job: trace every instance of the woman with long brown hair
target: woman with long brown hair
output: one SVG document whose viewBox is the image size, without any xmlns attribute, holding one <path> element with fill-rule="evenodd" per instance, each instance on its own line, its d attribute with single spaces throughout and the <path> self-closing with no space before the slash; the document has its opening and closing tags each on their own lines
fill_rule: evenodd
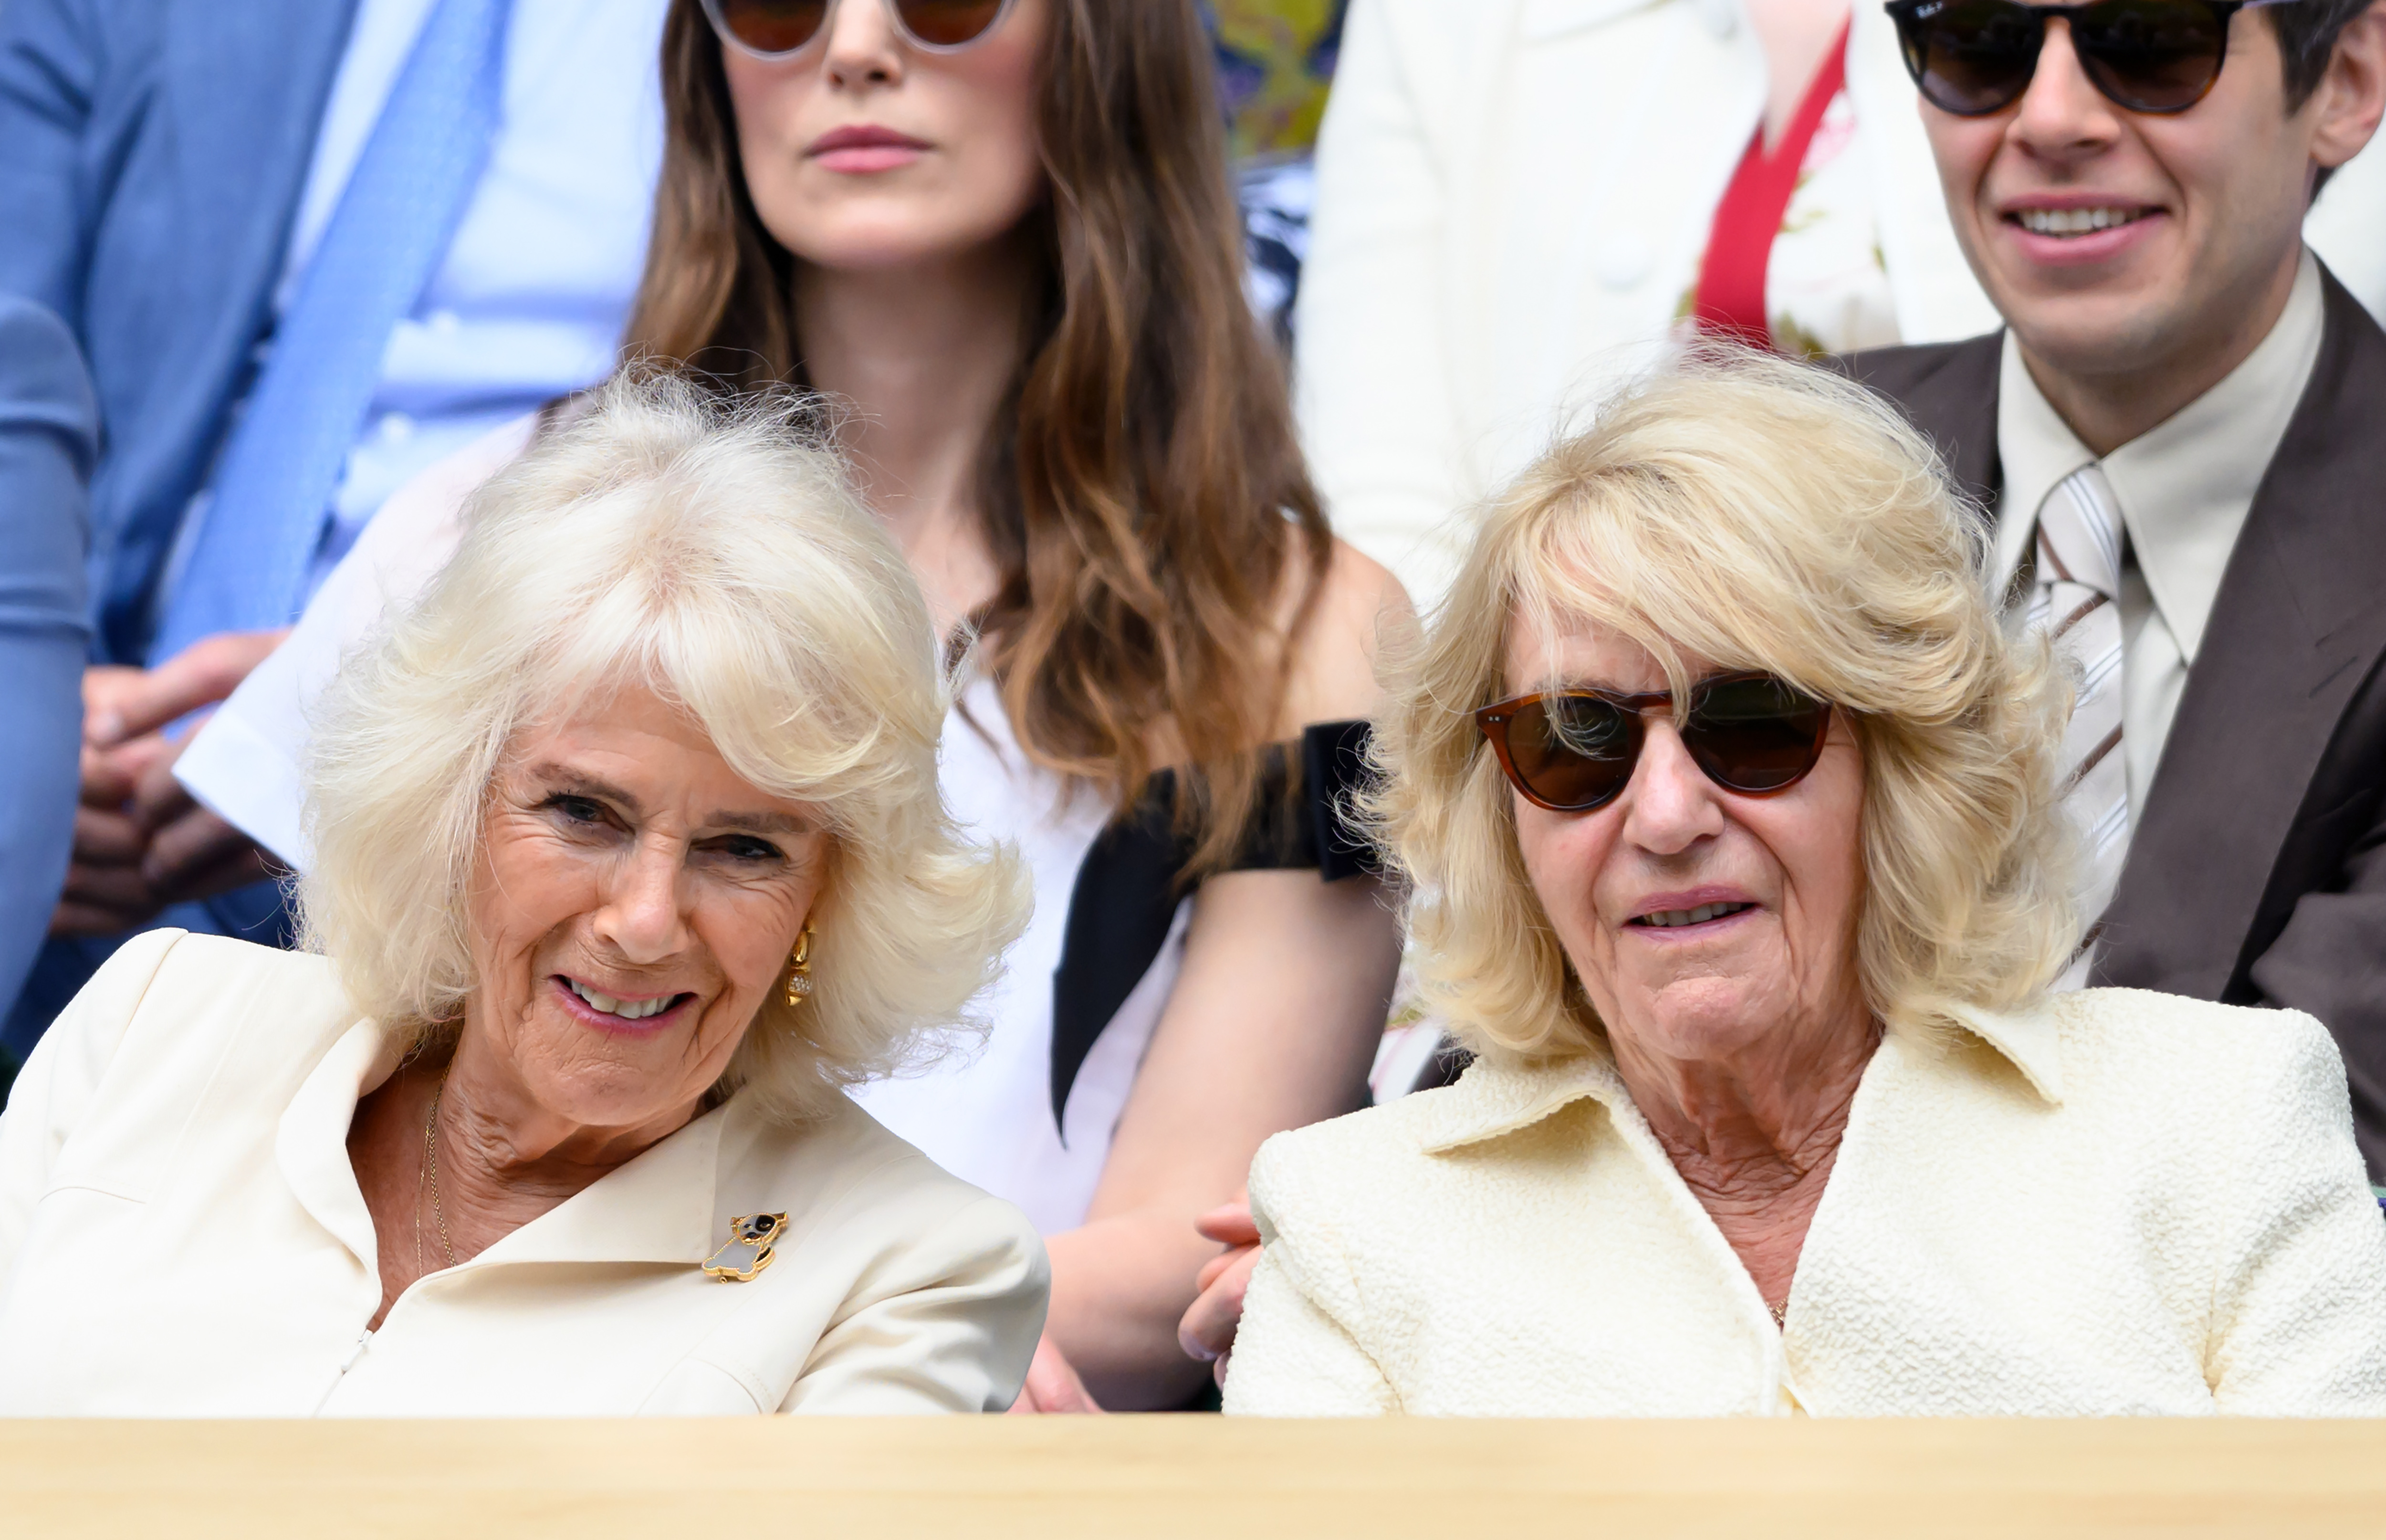
<svg viewBox="0 0 2386 1540">
<path fill-rule="evenodd" d="M 946 797 L 980 833 L 1019 845 L 1036 875 L 1036 917 L 985 1011 L 991 1032 L 920 1073 L 857 1092 L 868 1110 L 962 1177 L 1023 1206 L 1047 1235 L 1055 1269 L 1052 1314 L 1023 1406 L 1176 1405 L 1202 1378 L 1174 1335 L 1209 1246 L 1193 1219 L 1236 1193 L 1262 1138 L 1358 1106 L 1398 961 L 1396 922 L 1331 814 L 1375 690 L 1370 654 L 1379 615 L 1406 602 L 1388 574 L 1332 540 L 1298 452 L 1277 360 L 1247 306 L 1205 36 L 1193 0 L 677 0 L 664 32 L 667 147 L 647 272 L 630 333 L 633 353 L 749 391 L 808 390 L 827 400 L 866 498 L 907 554 L 950 639 L 980 639 L 943 746 Z M 328 584 L 318 606 L 376 605 L 433 544 L 385 516 L 351 562 L 379 572 Z M 263 670 L 251 692 L 288 691 L 295 659 Z M 443 498 L 478 479 L 453 466 Z M 355 621 L 320 626 L 332 649 Z"/>
</svg>

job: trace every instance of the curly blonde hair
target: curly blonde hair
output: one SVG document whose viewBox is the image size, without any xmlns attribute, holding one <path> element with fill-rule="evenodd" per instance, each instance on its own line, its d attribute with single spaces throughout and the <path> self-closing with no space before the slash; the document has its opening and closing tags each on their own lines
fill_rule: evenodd
<svg viewBox="0 0 2386 1540">
<path fill-rule="evenodd" d="M 1587 432 L 1555 444 L 1490 503 L 1458 580 L 1426 635 L 1407 645 L 1374 751 L 1383 785 L 1366 808 L 1407 884 L 1421 995 L 1476 1053 L 1533 1059 L 1599 1050 L 1605 1033 L 1573 973 L 1521 861 L 1511 793 L 1471 711 L 1549 682 L 1503 677 L 1513 625 L 1555 636 L 1562 622 L 1587 622 L 1639 643 L 1661 662 L 1677 701 L 1688 698 L 1689 656 L 1727 670 L 1764 670 L 1840 707 L 1852 726 L 1865 767 L 1859 972 L 1871 1008 L 1890 1030 L 1928 1033 L 1951 1025 L 1957 1008 L 2014 1009 L 2040 995 L 2074 952 L 2073 838 L 2060 810 L 2055 765 L 2071 689 L 2044 642 L 2004 632 L 1988 579 L 1988 522 L 1953 492 L 1932 450 L 1890 407 L 1835 375 L 1761 356 L 1708 349 L 1613 395 Z"/>
<path fill-rule="evenodd" d="M 685 708 L 736 772 L 760 790 L 819 808 L 834 842 L 829 882 L 814 908 L 814 994 L 797 1008 L 774 991 L 742 1040 L 720 1090 L 745 1086 L 782 1119 L 810 1116 L 844 1085 L 894 1070 L 929 1050 L 992 977 L 1027 915 L 1026 874 L 1012 852 L 969 844 L 947 816 L 937 786 L 937 747 L 951 689 L 926 606 L 903 559 L 848 487 L 840 463 L 803 428 L 806 405 L 787 397 L 728 404 L 672 375 L 629 372 L 473 495 L 458 555 L 423 594 L 345 661 L 317 708 L 308 769 L 308 825 L 315 858 L 300 887 L 308 944 L 330 956 L 357 1007 L 427 1039 L 454 1027 L 474 985 L 467 902 L 493 781 L 519 732 L 594 704 L 622 684 L 642 685 Z"/>
</svg>

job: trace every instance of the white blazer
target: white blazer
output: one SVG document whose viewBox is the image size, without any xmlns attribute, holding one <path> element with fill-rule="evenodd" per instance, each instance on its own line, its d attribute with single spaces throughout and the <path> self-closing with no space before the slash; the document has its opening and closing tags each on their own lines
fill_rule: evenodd
<svg viewBox="0 0 2386 1540">
<path fill-rule="evenodd" d="M 736 1096 L 470 1260 L 413 1283 L 376 1332 L 365 1331 L 382 1296 L 375 1233 L 345 1145 L 358 1098 L 393 1072 L 404 1045 L 350 1008 L 323 958 L 159 930 L 128 942 L 59 1018 L 30 1058 L 0 1122 L 0 1415 L 340 1416 L 979 1412 L 1005 1409 L 1017 1393 L 1044 1321 L 1049 1273 L 1043 1245 L 1018 1211 L 945 1173 L 848 1103 L 799 1128 L 774 1123 Z M 715 1281 L 701 1271 L 735 1215 L 786 1213 L 774 1262 L 747 1283 Z"/>
<path fill-rule="evenodd" d="M 1338 533 L 1396 572 L 1421 605 L 1436 600 L 1454 572 L 1471 527 L 1458 511 L 1496 490 L 1547 442 L 1567 415 L 1657 357 L 1702 257 L 1715 206 L 1760 119 L 1767 89 L 1762 49 L 1737 0 L 1351 0 L 1336 78 L 1316 151 L 1317 196 L 1297 307 L 1297 399 L 1305 445 Z M 1855 0 L 1846 78 L 1903 342 L 1948 342 L 1992 331 L 1999 319 L 1967 267 L 1947 217 L 1913 87 L 1879 0 Z M 2386 315 L 2386 150 L 2374 145 L 2339 173 L 2306 224 L 2314 248 L 2374 312 Z"/>
<path fill-rule="evenodd" d="M 1970 1032 L 1943 1047 L 1890 1035 L 1866 1068 L 1778 1330 L 1745 1268 L 1679 1176 L 1606 1061 L 1587 1057 L 1532 1069 L 1478 1062 L 1457 1085 L 1270 1139 L 1254 1163 L 1250 1194 L 1264 1243 L 1224 1392 L 1228 1413 L 1352 1415 L 1393 1412 L 1501 1416 L 2386 1414 L 2386 1232 L 2354 1142 L 2344 1072 L 2332 1041 L 2312 1018 L 2117 989 L 2062 995 L 2033 1014 L 1972 1016 Z"/>
</svg>

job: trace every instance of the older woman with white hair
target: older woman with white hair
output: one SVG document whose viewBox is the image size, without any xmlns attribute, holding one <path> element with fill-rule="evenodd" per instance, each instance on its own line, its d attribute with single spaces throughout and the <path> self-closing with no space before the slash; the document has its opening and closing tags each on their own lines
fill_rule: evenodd
<svg viewBox="0 0 2386 1540">
<path fill-rule="evenodd" d="M 963 842 L 940 806 L 936 767 L 947 693 L 927 609 L 903 562 L 823 453 L 765 408 L 725 414 L 680 383 L 622 382 L 478 493 L 454 563 L 344 670 L 325 703 L 315 751 L 304 910 L 317 956 L 163 931 L 128 944 L 61 1016 L 18 1081 L 0 1133 L 0 1413 L 21 1414 L 484 1415 L 982 1411 L 1007 1406 L 1022 1383 L 1047 1308 L 1046 1255 L 1022 1214 L 937 1170 L 840 1093 L 913 1057 L 986 981 L 1023 917 L 1023 879 L 1012 856 Z"/>
<path fill-rule="evenodd" d="M 1693 367 L 1623 394 L 1588 434 L 1550 451 L 1491 509 L 1446 609 L 1393 695 L 1378 813 L 1412 890 L 1425 989 L 1478 1058 L 1458 1085 L 1271 1139 L 1254 1164 L 1250 1195 L 1263 1243 L 1224 1388 L 1228 1412 L 1305 1414 L 1828 1415 L 2386 1412 L 2386 1234 L 2354 1143 L 2342 1065 L 2311 1018 L 2113 989 L 2049 995 L 2077 940 L 2053 766 L 2066 690 L 2043 645 L 2003 634 L 1981 575 L 1984 526 L 1953 498 L 1912 432 L 1851 388 L 1787 363 Z"/>
</svg>

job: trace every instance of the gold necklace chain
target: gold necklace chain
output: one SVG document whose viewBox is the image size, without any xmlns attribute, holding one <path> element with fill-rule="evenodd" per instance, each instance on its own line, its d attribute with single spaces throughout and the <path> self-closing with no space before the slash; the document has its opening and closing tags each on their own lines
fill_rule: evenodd
<svg viewBox="0 0 2386 1540">
<path fill-rule="evenodd" d="M 424 1131 L 425 1167 L 433 1219 L 439 1240 L 448 1267 L 458 1266 L 458 1258 L 445 1221 L 439 1188 L 437 1163 L 437 1130 L 438 1115 L 448 1073 L 452 1071 L 452 1061 L 447 1070 L 444 1070 L 432 1102 Z"/>
</svg>

